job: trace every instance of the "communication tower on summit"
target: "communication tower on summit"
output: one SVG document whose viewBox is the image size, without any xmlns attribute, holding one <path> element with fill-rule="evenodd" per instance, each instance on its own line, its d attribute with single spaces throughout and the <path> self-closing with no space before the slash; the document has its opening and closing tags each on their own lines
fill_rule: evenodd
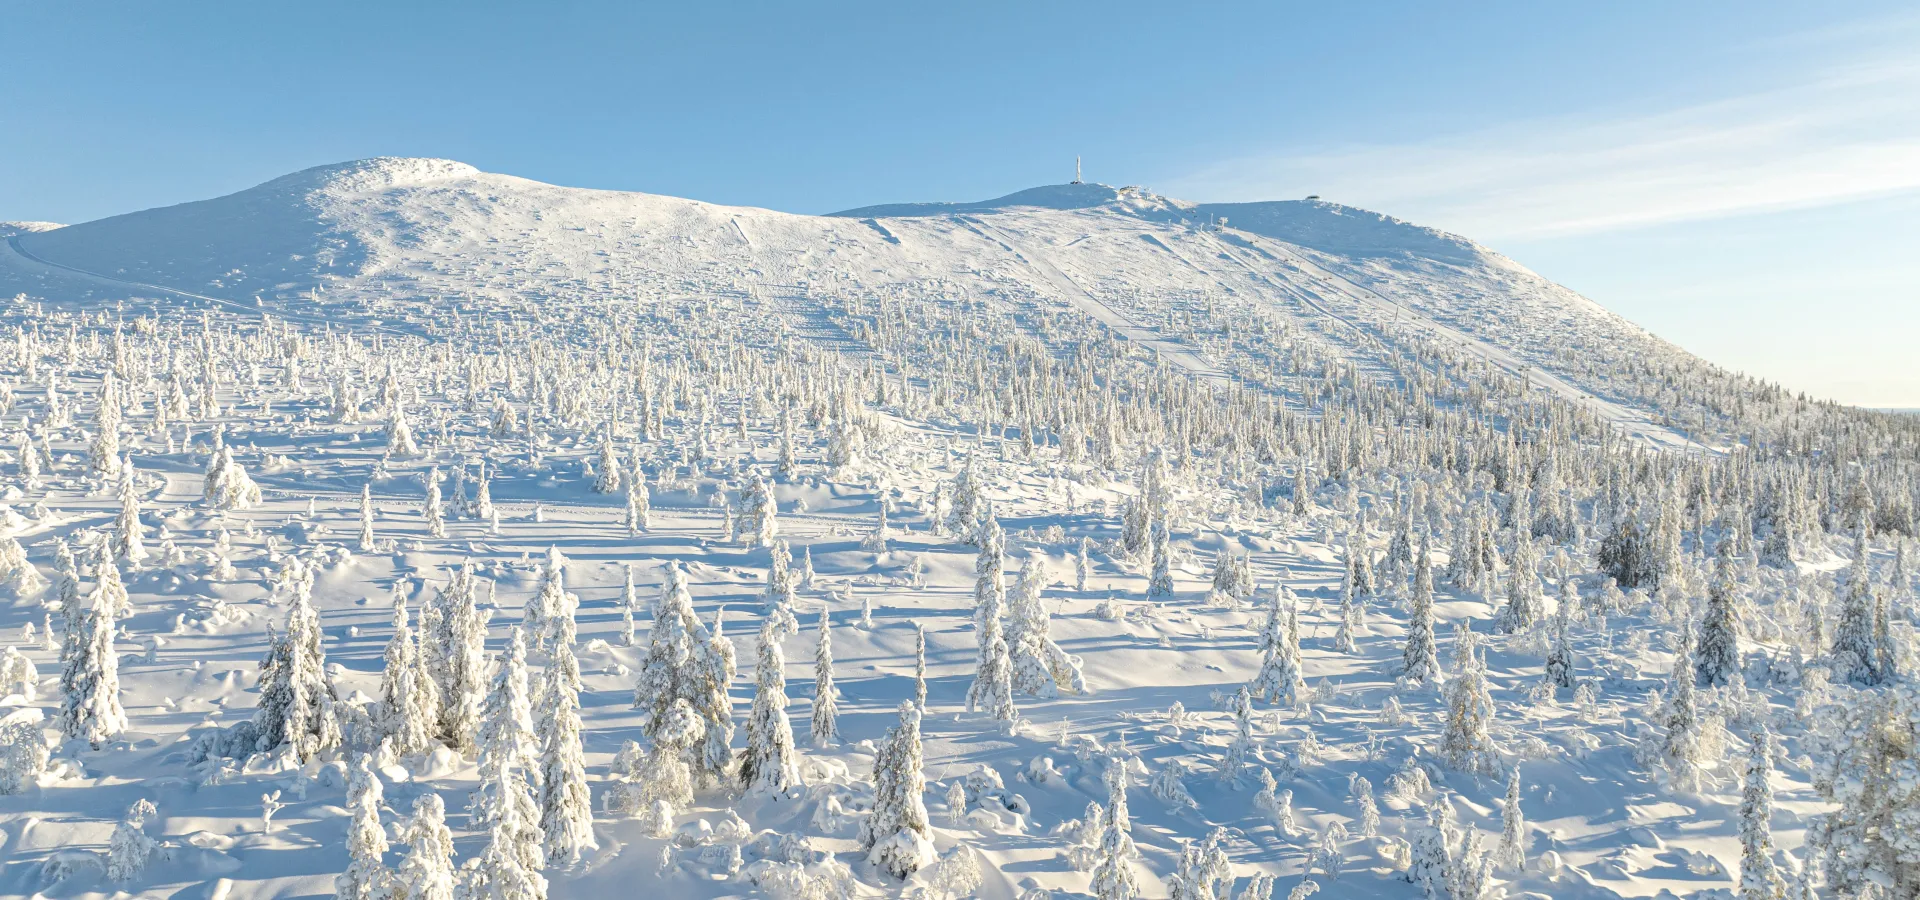
<svg viewBox="0 0 1920 900">
<path fill-rule="evenodd" d="M 1081 157 L 1076 154 L 1076 172 L 1075 177 L 1071 183 L 1076 185 L 1083 184 L 1081 170 Z"/>
</svg>

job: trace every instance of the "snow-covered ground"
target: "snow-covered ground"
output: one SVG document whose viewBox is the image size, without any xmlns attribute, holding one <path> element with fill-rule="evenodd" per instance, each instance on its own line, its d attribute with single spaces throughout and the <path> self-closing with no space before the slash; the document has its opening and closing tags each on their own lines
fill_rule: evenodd
<svg viewBox="0 0 1920 900">
<path fill-rule="evenodd" d="M 1224 859 L 1235 897 L 1285 896 L 1308 877 L 1329 897 L 1424 897 L 1423 863 L 1470 875 L 1478 858 L 1459 840 L 1430 853 L 1437 811 L 1486 841 L 1490 896 L 1625 897 L 1733 892 L 1740 878 L 1748 736 L 1772 733 L 1767 858 L 1792 886 L 1816 818 L 1841 808 L 1816 782 L 1846 755 L 1847 711 L 1902 691 L 1914 663 L 1910 572 L 1893 559 L 1913 527 L 1913 422 L 1810 405 L 1703 365 L 1601 308 L 1464 239 L 1322 202 L 1198 206 L 1104 185 L 1052 186 L 981 204 L 886 206 L 821 218 L 540 184 L 440 160 L 373 160 L 301 172 L 229 197 L 72 226 L 0 225 L 0 370 L 0 569 L 10 585 L 0 636 L 38 669 L 33 693 L 6 701 L 51 750 L 45 770 L 0 799 L 0 896 L 238 898 L 331 895 L 372 808 L 403 871 L 417 798 L 443 798 L 456 861 L 495 861 L 468 798 L 499 761 L 480 748 L 380 753 L 396 597 L 420 620 L 471 562 L 491 660 L 549 579 L 551 551 L 576 602 L 579 736 L 595 846 L 544 869 L 551 897 L 942 895 L 978 868 L 977 897 L 1114 896 L 1094 872 L 1113 772 L 1126 771 L 1138 896 L 1229 899 L 1181 873 Z M 735 653 L 732 748 L 750 759 L 762 621 L 797 612 L 798 632 L 780 635 L 799 783 L 779 792 L 708 783 L 662 828 L 608 804 L 630 786 L 620 751 L 657 727 L 635 703 L 671 567 L 683 571 L 700 625 L 723 619 Z M 979 557 L 1002 530 L 1007 587 L 1036 584 L 1047 635 L 1081 671 L 1084 692 L 1015 690 L 1012 722 L 968 702 L 980 668 Z M 320 749 L 209 746 L 210 737 L 255 718 L 268 648 L 312 602 L 341 736 Z M 926 635 L 923 831 L 941 860 L 902 881 L 867 860 L 877 752 L 915 694 L 916 626 Z M 96 557 L 124 580 L 129 604 L 112 625 L 124 726 L 90 747 L 62 675 L 102 579 Z M 1862 570 L 1877 591 L 1886 664 L 1850 687 L 1844 648 Z M 1409 552 L 1429 535 L 1440 678 L 1410 684 L 1403 665 L 1425 609 Z M 1295 697 L 1235 700 L 1274 666 L 1276 591 L 1298 614 Z M 1676 652 L 1711 655 L 1714 615 L 1736 615 L 1736 665 L 1677 701 Z M 831 622 L 838 735 L 821 747 L 809 741 L 820 616 Z M 1610 591 L 1598 547 L 1632 531 L 1659 574 L 1639 590 Z M 783 611 L 774 541 L 759 539 L 761 482 L 794 569 Z M 257 503 L 207 484 L 226 457 L 260 487 Z M 74 548 L 77 600 L 63 607 L 56 543 Z M 159 849 L 136 873 L 117 871 L 140 834 Z M 1862 566 L 1851 529 L 1863 507 L 1877 528 Z M 533 700 L 560 656 L 531 653 Z M 644 478 L 648 522 L 631 526 L 634 477 Z M 1852 888 L 1843 828 L 1831 884 Z M 364 758 L 382 791 L 349 786 Z M 1572 662 L 1570 685 L 1552 683 L 1549 659 Z M 122 815 L 143 799 L 156 811 L 131 827 Z M 1503 805 L 1514 772 L 1523 824 Z M 1263 776 L 1292 799 L 1278 816 Z M 493 514 L 473 508 L 484 476 Z"/>
</svg>

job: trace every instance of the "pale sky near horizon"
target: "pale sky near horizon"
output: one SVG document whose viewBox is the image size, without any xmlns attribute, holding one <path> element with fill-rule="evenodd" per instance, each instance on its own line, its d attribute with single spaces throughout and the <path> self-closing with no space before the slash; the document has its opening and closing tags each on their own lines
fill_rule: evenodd
<svg viewBox="0 0 1920 900">
<path fill-rule="evenodd" d="M 0 219 L 78 221 L 231 192 L 306 166 L 376 155 L 442 156 L 537 180 L 817 213 L 888 201 L 981 199 L 1068 178 L 1075 153 L 1087 157 L 1087 178 L 1195 200 L 1257 200 L 1316 194 L 1475 238 L 1709 359 L 1813 394 L 1867 406 L 1920 407 L 1920 252 L 1920 11 L 1902 3 L 1476 4 L 1469 10 L 1430 4 L 883 4 L 369 3 L 0 3 Z"/>
</svg>

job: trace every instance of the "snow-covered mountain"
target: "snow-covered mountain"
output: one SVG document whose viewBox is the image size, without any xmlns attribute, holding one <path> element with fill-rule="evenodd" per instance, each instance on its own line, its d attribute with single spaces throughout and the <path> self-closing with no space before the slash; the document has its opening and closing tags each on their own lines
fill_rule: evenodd
<svg viewBox="0 0 1920 900">
<path fill-rule="evenodd" d="M 302 315 L 365 316 L 372 300 L 406 299 L 401 315 L 433 316 L 431 297 L 461 297 L 508 302 L 596 302 L 694 291 L 757 294 L 804 307 L 810 295 L 876 295 L 904 289 L 1021 303 L 1064 299 L 1136 340 L 1154 342 L 1192 370 L 1218 373 L 1171 319 L 1186 301 L 1251 303 L 1306 321 L 1338 320 L 1331 335 L 1362 359 L 1384 356 L 1372 343 L 1415 332 L 1456 343 L 1465 351 L 1569 398 L 1582 398 L 1604 416 L 1656 441 L 1675 437 L 1608 378 L 1623 363 L 1676 351 L 1625 320 L 1471 240 L 1322 200 L 1193 205 L 1139 188 L 1083 184 L 1043 186 L 980 203 L 898 204 L 811 217 L 646 194 L 561 187 L 479 170 L 448 160 L 381 158 L 308 169 L 228 196 L 19 235 L 10 241 L 16 280 L 39 261 L 81 272 Z M 14 288 L 39 296 L 71 291 L 43 281 Z M 78 283 L 101 297 L 106 285 L 95 279 Z"/>
<path fill-rule="evenodd" d="M 984 203 L 888 205 L 817 217 L 536 183 L 441 160 L 377 159 L 307 170 L 225 197 L 70 226 L 0 223 L 0 846 L 0 896 L 212 898 L 407 897 L 976 898 L 1587 898 L 1781 896 L 1920 896 L 1912 844 L 1920 655 L 1910 541 L 1920 534 L 1920 420 L 1811 402 L 1710 366 L 1473 241 L 1328 202 L 1194 204 L 1104 184 L 1043 186 Z"/>
</svg>

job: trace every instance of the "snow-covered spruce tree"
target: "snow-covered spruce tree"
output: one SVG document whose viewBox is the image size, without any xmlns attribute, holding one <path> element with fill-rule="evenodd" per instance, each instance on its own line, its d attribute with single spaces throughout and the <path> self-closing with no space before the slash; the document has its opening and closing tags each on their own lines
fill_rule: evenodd
<svg viewBox="0 0 1920 900">
<path fill-rule="evenodd" d="M 80 580 L 76 558 L 64 538 L 56 538 L 54 546 L 55 572 L 50 600 L 52 606 L 60 612 L 63 632 L 60 658 L 64 663 L 77 650 L 82 638 L 82 628 L 87 610 L 80 588 Z"/>
<path fill-rule="evenodd" d="M 1660 759 L 1676 789 L 1690 792 L 1698 787 L 1700 778 L 1699 765 L 1702 754 L 1702 722 L 1696 706 L 1694 655 L 1694 639 L 1690 623 L 1683 620 L 1666 699 L 1665 718 L 1659 753 Z"/>
<path fill-rule="evenodd" d="M 1501 840 L 1494 854 L 1494 860 L 1498 867 L 1517 872 L 1525 868 L 1529 841 L 1527 826 L 1521 806 L 1521 787 L 1519 766 L 1515 765 L 1510 771 L 1506 792 L 1500 806 L 1503 829 Z"/>
<path fill-rule="evenodd" d="M 1347 570 L 1343 576 L 1340 594 L 1340 603 L 1336 612 L 1337 621 L 1333 648 L 1338 652 L 1351 654 L 1357 652 L 1356 631 L 1356 622 L 1361 614 L 1355 593 L 1355 575 L 1352 557 L 1349 557 Z"/>
<path fill-rule="evenodd" d="M 95 591 L 95 604 L 83 621 L 75 652 L 68 659 L 61 678 L 63 702 L 60 718 L 61 731 L 67 738 L 83 740 L 96 749 L 119 737 L 127 727 L 127 719 L 119 699 L 118 656 L 114 646 L 114 623 L 101 605 L 100 591 Z M 117 572 L 109 562 L 105 571 Z"/>
<path fill-rule="evenodd" d="M 1481 658 L 1476 634 L 1463 622 L 1455 627 L 1455 670 L 1445 684 L 1446 714 L 1437 754 L 1454 769 L 1489 776 L 1497 774 L 1500 764 L 1489 730 L 1495 708 L 1486 685 L 1484 662 Z"/>
<path fill-rule="evenodd" d="M 1126 798 L 1128 773 L 1124 762 L 1115 758 L 1105 767 L 1110 799 L 1104 811 L 1101 834 L 1089 887 L 1090 892 L 1099 900 L 1133 900 L 1141 895 L 1141 888 L 1132 863 L 1139 855 L 1130 835 L 1130 821 Z"/>
<path fill-rule="evenodd" d="M 115 522 L 113 540 L 115 554 L 118 558 L 137 563 L 149 557 L 143 541 L 138 490 L 136 484 L 136 472 L 130 453 L 120 467 L 117 494 L 120 510 Z"/>
<path fill-rule="evenodd" d="M 102 396 L 96 409 L 94 434 L 88 452 L 89 466 L 92 473 L 104 479 L 117 476 L 122 463 L 119 438 L 121 419 L 117 401 L 112 395 L 111 386 L 103 386 Z"/>
<path fill-rule="evenodd" d="M 1517 531 L 1509 558 L 1510 568 L 1505 602 L 1495 618 L 1494 627 L 1502 633 L 1511 634 L 1527 631 L 1540 621 L 1544 605 L 1531 538 L 1525 530 Z"/>
<path fill-rule="evenodd" d="M 9 645 L 0 654 L 0 698 L 12 696 L 20 697 L 30 704 L 37 698 L 39 683 L 39 673 L 32 661 L 15 647 Z"/>
<path fill-rule="evenodd" d="M 34 706 L 25 706 L 0 717 L 0 796 L 23 793 L 40 782 L 40 775 L 46 772 L 46 761 L 52 754 L 48 748 L 39 709 Z"/>
<path fill-rule="evenodd" d="M 157 810 L 151 801 L 141 798 L 130 806 L 110 836 L 104 873 L 108 882 L 125 883 L 138 878 L 161 849 L 159 842 L 144 832 L 147 822 L 157 814 Z"/>
<path fill-rule="evenodd" d="M 787 713 L 788 698 L 785 692 L 785 658 L 780 645 L 780 637 L 771 620 L 765 620 L 759 636 L 759 653 L 755 670 L 755 692 L 747 723 L 746 747 L 740 759 L 738 770 L 740 783 L 749 792 L 783 796 L 791 789 L 800 785 L 799 754 Z"/>
<path fill-rule="evenodd" d="M 487 696 L 476 741 L 479 751 L 478 786 L 468 799 L 471 830 L 492 829 L 492 843 L 503 843 L 519 867 L 535 873 L 545 867 L 539 805 L 535 794 L 540 773 L 539 743 L 534 733 L 530 704 L 523 632 L 517 626 L 511 630 Z"/>
<path fill-rule="evenodd" d="M 952 497 L 950 517 L 950 529 L 971 543 L 980 523 L 980 515 L 985 505 L 977 457 L 970 455 L 961 471 L 952 483 Z"/>
<path fill-rule="evenodd" d="M 420 455 L 420 449 L 414 437 L 403 406 L 397 402 L 392 405 L 389 423 L 386 433 L 387 443 L 387 453 L 394 458 L 412 458 Z"/>
<path fill-rule="evenodd" d="M 416 797 L 402 837 L 408 849 L 394 875 L 394 896 L 406 900 L 452 900 L 455 888 L 452 833 L 445 823 L 444 802 L 437 792 L 427 791 Z"/>
<path fill-rule="evenodd" d="M 1730 541 L 1722 541 L 1717 556 L 1715 573 L 1709 588 L 1705 617 L 1701 626 L 1698 650 L 1694 662 L 1695 672 L 1700 682 L 1710 687 L 1719 687 L 1732 679 L 1741 677 L 1740 634 L 1736 576 L 1733 570 L 1732 546 Z"/>
<path fill-rule="evenodd" d="M 379 780 L 373 772 L 368 755 L 360 753 L 354 760 L 348 786 L 349 823 L 347 837 L 348 867 L 335 878 L 335 896 L 341 900 L 386 900 L 394 895 L 393 873 L 384 865 L 384 855 L 388 849 L 388 839 L 380 821 L 380 806 L 383 794 Z"/>
<path fill-rule="evenodd" d="M 1038 698 L 1053 698 L 1061 693 L 1076 694 L 1085 693 L 1084 678 L 1078 661 L 1069 656 L 1050 636 L 1050 614 L 1041 593 L 1048 579 L 1043 557 L 1037 552 L 1030 554 L 1009 596 L 1008 623 L 1006 635 L 1011 660 L 1013 684 L 1016 689 Z"/>
<path fill-rule="evenodd" d="M 428 535 L 433 538 L 444 538 L 446 534 L 445 521 L 440 484 L 440 473 L 437 465 L 429 473 L 426 479 L 426 492 L 422 507 L 422 512 Z"/>
<path fill-rule="evenodd" d="M 396 590 L 394 598 L 394 632 L 385 650 L 381 694 L 381 729 L 398 754 L 408 755 L 425 751 L 433 747 L 438 729 L 440 703 L 437 686 L 427 670 L 408 620 L 408 613 L 403 594 Z"/>
<path fill-rule="evenodd" d="M 359 532 L 358 549 L 364 553 L 374 552 L 378 547 L 373 528 L 374 516 L 370 484 L 363 484 L 359 509 Z"/>
<path fill-rule="evenodd" d="M 585 773 L 579 695 L 581 687 L 579 667 L 572 648 L 576 637 L 573 609 L 567 608 L 550 618 L 552 641 L 548 663 L 542 673 L 537 730 L 541 743 L 539 790 L 539 826 L 543 834 L 547 862 L 570 866 L 578 862 L 585 850 L 598 848 L 592 829 L 592 804 Z"/>
<path fill-rule="evenodd" d="M 1752 736 L 1740 807 L 1740 841 L 1742 849 L 1739 888 L 1740 900 L 1781 900 L 1785 894 L 1786 885 L 1773 860 L 1773 844 L 1771 835 L 1772 791 L 1770 780 L 1772 769 L 1770 737 L 1763 724 Z"/>
<path fill-rule="evenodd" d="M 1356 525 L 1346 536 L 1345 547 L 1352 590 L 1355 597 L 1362 599 L 1373 596 L 1376 592 L 1377 584 L 1369 541 L 1369 530 L 1367 513 L 1364 507 L 1360 510 Z"/>
<path fill-rule="evenodd" d="M 620 605 L 621 615 L 619 637 L 619 645 L 629 647 L 636 645 L 636 625 L 635 614 L 641 604 L 634 581 L 632 564 L 627 562 L 623 564 L 623 584 Z"/>
<path fill-rule="evenodd" d="M 619 493 L 622 485 L 622 473 L 619 460 L 610 436 L 602 436 L 597 453 L 596 477 L 593 487 L 594 493 L 605 494 Z"/>
<path fill-rule="evenodd" d="M 291 578 L 292 597 L 285 630 L 271 641 L 268 654 L 262 662 L 259 683 L 260 700 L 253 720 L 259 751 L 271 751 L 287 746 L 298 761 L 307 762 L 342 743 L 341 727 L 333 709 L 338 697 L 327 675 L 322 633 L 311 595 L 311 575 L 301 571 Z"/>
<path fill-rule="evenodd" d="M 860 825 L 857 842 L 867 852 L 869 862 L 901 880 L 935 860 L 929 820 L 923 801 L 925 786 L 920 728 L 921 710 L 912 703 L 902 703 L 899 709 L 900 725 L 890 728 L 876 756 L 874 776 L 874 799 L 872 812 Z"/>
<path fill-rule="evenodd" d="M 627 489 L 623 523 L 630 537 L 636 536 L 650 529 L 651 499 L 644 472 L 636 468 L 627 479 Z"/>
<path fill-rule="evenodd" d="M 455 570 L 448 583 L 422 611 L 420 627 L 422 657 L 438 688 L 439 703 L 438 739 L 452 749 L 463 752 L 472 748 L 486 690 L 488 665 L 485 650 L 487 617 L 477 606 L 477 581 L 470 559 Z"/>
<path fill-rule="evenodd" d="M 257 505 L 263 500 L 261 490 L 234 458 L 231 449 L 223 445 L 216 452 L 207 474 L 204 498 L 210 507 L 220 510 L 245 510 Z"/>
<path fill-rule="evenodd" d="M 1287 707 L 1297 707 L 1304 684 L 1300 663 L 1297 620 L 1297 603 L 1292 593 L 1282 581 L 1274 585 L 1267 619 L 1261 634 L 1262 665 L 1252 684 L 1252 693 L 1266 702 Z"/>
<path fill-rule="evenodd" d="M 764 476 L 757 468 L 752 471 L 748 488 L 741 500 L 742 511 L 741 532 L 745 541 L 752 546 L 771 547 L 778 534 L 777 503 Z"/>
<path fill-rule="evenodd" d="M 1363 838 L 1372 838 L 1378 834 L 1380 819 L 1379 809 L 1375 800 L 1371 782 L 1367 779 L 1356 775 L 1352 780 L 1350 790 L 1356 809 L 1356 833 Z"/>
<path fill-rule="evenodd" d="M 1571 640 L 1571 616 L 1577 595 L 1574 591 L 1571 578 L 1562 578 L 1561 591 L 1554 614 L 1551 641 L 1544 665 L 1546 682 L 1556 688 L 1575 688 L 1575 661 Z"/>
<path fill-rule="evenodd" d="M 1171 573 L 1171 551 L 1168 525 L 1163 518 L 1155 518 L 1150 525 L 1151 559 L 1151 570 L 1147 592 L 1148 600 L 1167 600 L 1173 598 L 1175 587 Z"/>
<path fill-rule="evenodd" d="M 1401 674 L 1409 684 L 1427 684 L 1438 680 L 1440 672 L 1435 631 L 1434 591 L 1429 542 L 1423 532 L 1415 562 L 1409 619 L 1403 646 Z"/>
<path fill-rule="evenodd" d="M 1454 824 L 1451 803 L 1444 797 L 1428 806 L 1428 824 L 1413 837 L 1411 849 L 1411 862 L 1405 874 L 1406 880 L 1418 887 L 1425 900 L 1450 900 L 1448 874 L 1454 867 L 1455 848 L 1459 841 L 1458 827 Z"/>
<path fill-rule="evenodd" d="M 1882 665 L 1881 640 L 1876 631 L 1876 613 L 1881 602 L 1872 576 L 1866 521 L 1861 521 L 1855 529 L 1853 559 L 1838 589 L 1840 614 L 1834 630 L 1829 662 L 1835 680 L 1866 686 L 1879 685 L 1890 677 Z"/>
<path fill-rule="evenodd" d="M 693 770 L 688 760 L 696 754 L 705 732 L 705 724 L 688 702 L 680 698 L 668 711 L 649 748 L 629 781 L 615 787 L 609 797 L 610 808 L 639 816 L 648 833 L 662 838 L 671 833 L 676 816 L 690 806 L 694 799 Z"/>
<path fill-rule="evenodd" d="M 578 604 L 577 598 L 565 589 L 565 559 L 555 546 L 550 546 L 542 572 L 540 586 L 524 607 L 522 626 L 528 633 L 531 651 L 544 654 L 552 651 L 562 617 L 570 621 Z"/>
<path fill-rule="evenodd" d="M 675 700 L 684 700 L 702 717 L 705 733 L 703 745 L 691 748 L 689 762 L 702 781 L 724 778 L 731 764 L 732 715 L 728 686 L 734 674 L 731 643 L 715 629 L 712 634 L 697 620 L 684 574 L 677 565 L 668 565 L 667 583 L 650 636 L 650 644 L 637 676 L 634 706 L 647 712 L 642 732 L 657 742 Z"/>
<path fill-rule="evenodd" d="M 914 704 L 924 711 L 927 707 L 927 645 L 925 627 L 923 623 L 915 622 L 915 633 L 916 631 L 914 686 Z"/>
<path fill-rule="evenodd" d="M 975 610 L 977 650 L 975 676 L 969 687 L 966 700 L 967 711 L 984 710 L 991 720 L 1012 722 L 1017 716 L 1012 694 L 1012 663 L 1008 644 L 1004 637 L 1001 609 L 1004 592 L 983 585 L 976 595 L 981 605 Z M 981 577 L 998 579 L 998 571 L 993 571 Z M 982 549 L 983 556 L 989 551 Z"/>
<path fill-rule="evenodd" d="M 1822 834 L 1829 885 L 1840 896 L 1860 896 L 1870 882 L 1887 897 L 1909 898 L 1920 894 L 1920 853 L 1914 849 L 1915 824 L 1920 818 L 1920 686 L 1910 680 L 1899 680 L 1842 707 L 1814 777 L 1814 786 L 1838 807 L 1826 816 Z"/>
<path fill-rule="evenodd" d="M 833 675 L 833 658 L 831 624 L 827 608 L 823 604 L 819 614 L 815 661 L 815 687 L 810 729 L 810 740 L 816 748 L 825 748 L 833 743 L 837 735 L 837 708 Z"/>
<path fill-rule="evenodd" d="M 773 621 L 782 638 L 797 634 L 799 630 L 795 578 L 791 570 L 791 555 L 786 540 L 776 538 L 771 547 L 765 592 L 768 618 Z"/>
<path fill-rule="evenodd" d="M 546 900 L 548 885 L 536 862 L 529 862 L 529 849 L 537 856 L 539 834 L 536 824 L 521 817 L 525 811 L 510 806 L 502 816 L 493 820 L 488 828 L 488 841 L 480 856 L 470 859 L 460 870 L 454 896 L 458 900 Z M 506 772 L 496 775 L 502 783 L 494 786 L 495 793 L 506 794 L 515 789 Z"/>
<path fill-rule="evenodd" d="M 1083 536 L 1077 545 L 1075 559 L 1075 591 L 1082 593 L 1086 592 L 1088 583 L 1092 573 L 1092 562 L 1090 557 L 1092 548 L 1092 542 L 1090 538 Z"/>
<path fill-rule="evenodd" d="M 1257 748 L 1252 729 L 1252 704 L 1249 689 L 1244 685 L 1239 688 L 1234 698 L 1235 736 L 1223 755 L 1220 770 L 1222 779 L 1231 783 L 1239 783 L 1242 776 Z"/>
</svg>

